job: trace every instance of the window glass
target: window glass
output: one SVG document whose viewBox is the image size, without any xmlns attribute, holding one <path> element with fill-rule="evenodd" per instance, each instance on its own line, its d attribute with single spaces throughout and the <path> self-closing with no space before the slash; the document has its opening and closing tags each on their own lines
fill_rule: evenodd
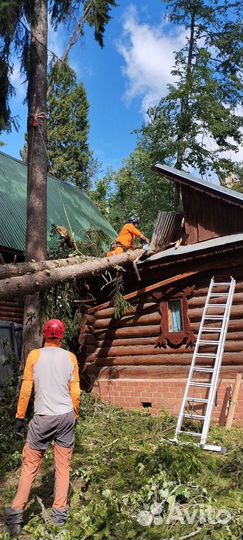
<svg viewBox="0 0 243 540">
<path fill-rule="evenodd" d="M 172 300 L 168 302 L 168 330 L 170 333 L 175 332 L 179 332 L 183 331 L 182 309 L 182 304 L 180 300 Z"/>
</svg>

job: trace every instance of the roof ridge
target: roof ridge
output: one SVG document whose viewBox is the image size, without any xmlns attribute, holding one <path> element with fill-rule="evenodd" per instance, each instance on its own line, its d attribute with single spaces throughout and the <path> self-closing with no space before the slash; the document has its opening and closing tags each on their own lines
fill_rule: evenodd
<svg viewBox="0 0 243 540">
<path fill-rule="evenodd" d="M 70 181 L 68 180 L 62 180 L 59 178 L 58 178 L 52 174 L 48 173 L 46 178 L 50 178 L 60 182 L 61 185 L 65 184 L 65 186 L 69 186 L 69 187 L 78 189 L 80 192 L 85 193 L 86 193 L 83 189 L 79 189 L 77 185 L 76 184 L 70 185 Z M 27 165 L 22 160 L 8 154 L 7 153 L 0 150 L 0 155 L 1 155 L 22 165 L 27 169 Z"/>
<path fill-rule="evenodd" d="M 22 165 L 27 168 L 27 165 L 23 162 L 24 161 L 8 154 L 7 153 L 2 151 L 1 149 L 0 151 L 0 155 L 2 155 Z"/>
<path fill-rule="evenodd" d="M 207 180 L 201 179 L 203 178 L 193 176 L 192 174 L 185 171 L 179 170 L 173 167 L 157 162 L 153 168 L 157 173 L 159 172 L 172 181 L 177 182 L 184 182 L 188 181 L 196 187 L 201 186 L 201 190 L 204 187 L 218 195 L 225 196 L 238 201 L 238 204 L 242 202 L 243 204 L 243 193 L 237 191 L 221 185 L 222 184 L 216 184 Z"/>
</svg>

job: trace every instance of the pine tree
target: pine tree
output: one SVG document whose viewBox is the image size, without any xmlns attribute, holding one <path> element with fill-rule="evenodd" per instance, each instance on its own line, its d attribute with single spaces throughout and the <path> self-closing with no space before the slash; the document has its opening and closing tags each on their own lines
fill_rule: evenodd
<svg viewBox="0 0 243 540">
<path fill-rule="evenodd" d="M 47 39 L 48 29 L 48 11 L 51 18 L 51 24 L 55 28 L 61 23 L 67 22 L 72 23 L 76 15 L 82 21 L 78 37 L 82 34 L 86 21 L 94 30 L 96 40 L 103 46 L 103 36 L 105 28 L 110 19 L 109 11 L 117 3 L 113 0 L 1 0 L 0 9 L 0 38 L 1 42 L 0 57 L 0 129 L 10 129 L 13 122 L 9 102 L 14 90 L 10 82 L 10 76 L 16 57 L 20 57 L 21 69 L 25 72 L 28 83 L 27 101 L 28 105 L 28 181 L 27 218 L 26 260 L 42 260 L 46 258 L 47 246 L 47 169 L 48 163 L 46 147 L 47 143 Z M 39 293 L 25 299 L 24 343 L 27 347 L 25 353 L 31 348 L 38 345 L 40 338 L 38 330 Z M 31 319 L 27 317 L 31 311 Z"/>
<path fill-rule="evenodd" d="M 172 72 L 177 81 L 168 87 L 168 93 L 157 106 L 149 110 L 150 124 L 142 130 L 147 146 L 154 147 L 154 151 L 159 156 L 179 169 L 191 167 L 198 169 L 201 174 L 216 172 L 221 180 L 234 169 L 234 162 L 224 157 L 226 151 L 237 151 L 242 138 L 241 128 L 243 119 L 236 112 L 242 98 L 242 89 L 240 79 L 240 66 L 242 62 L 242 29 L 239 23 L 239 15 L 243 2 L 223 2 L 219 4 L 218 0 L 208 2 L 204 0 L 167 0 L 169 17 L 172 23 L 184 25 L 187 36 L 186 45 L 175 56 L 175 65 Z"/>
<path fill-rule="evenodd" d="M 90 186 L 90 177 L 92 173 L 92 166 L 94 162 L 88 143 L 89 127 L 88 116 L 89 106 L 86 92 L 83 84 L 78 84 L 76 75 L 66 62 L 59 65 L 54 65 L 50 72 L 49 80 L 52 87 L 52 91 L 48 100 L 48 142 L 49 170 L 51 174 L 63 180 L 70 180 L 78 186 L 87 190 Z"/>
</svg>

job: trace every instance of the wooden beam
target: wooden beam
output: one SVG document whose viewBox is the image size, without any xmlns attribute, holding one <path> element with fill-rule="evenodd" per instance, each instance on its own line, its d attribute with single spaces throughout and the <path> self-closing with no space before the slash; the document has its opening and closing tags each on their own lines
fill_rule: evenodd
<svg viewBox="0 0 243 540">
<path fill-rule="evenodd" d="M 234 385 L 232 397 L 230 405 L 227 419 L 226 424 L 226 429 L 229 430 L 231 429 L 234 417 L 234 414 L 239 394 L 242 381 L 242 373 L 237 373 L 236 378 L 235 385 Z"/>
</svg>

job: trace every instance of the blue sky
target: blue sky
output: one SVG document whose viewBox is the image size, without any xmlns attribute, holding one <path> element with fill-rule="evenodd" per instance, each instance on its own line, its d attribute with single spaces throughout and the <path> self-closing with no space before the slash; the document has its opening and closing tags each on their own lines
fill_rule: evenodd
<svg viewBox="0 0 243 540">
<path fill-rule="evenodd" d="M 173 51 L 184 42 L 183 30 L 172 28 L 166 23 L 161 0 L 137 0 L 132 2 L 128 0 L 120 0 L 120 7 L 112 9 L 112 19 L 105 31 L 105 46 L 102 50 L 94 39 L 92 30 L 87 28 L 84 36 L 71 52 L 70 63 L 77 73 L 79 81 L 83 82 L 87 91 L 90 105 L 90 145 L 95 155 L 102 164 L 102 173 L 106 172 L 107 168 L 119 168 L 123 159 L 129 156 L 136 144 L 136 136 L 131 132 L 135 129 L 139 128 L 146 117 L 146 111 L 149 105 L 156 103 L 165 92 L 166 85 L 171 79 L 170 72 L 173 62 Z M 16 89 L 16 95 L 11 101 L 12 114 L 19 116 L 20 129 L 18 133 L 2 134 L 1 140 L 7 144 L 2 150 L 19 159 L 19 152 L 24 143 L 24 134 L 26 130 L 27 109 L 23 102 L 27 88 L 20 75 L 17 63 L 12 76 L 12 82 Z M 50 28 L 49 37 L 49 49 L 61 56 L 68 39 L 67 31 L 61 28 L 56 33 Z"/>
<path fill-rule="evenodd" d="M 146 112 L 149 106 L 156 104 L 166 92 L 167 84 L 172 82 L 171 69 L 174 62 L 174 52 L 184 45 L 186 38 L 184 29 L 168 23 L 166 19 L 163 0 L 120 0 L 120 6 L 112 10 L 112 19 L 105 31 L 105 46 L 102 50 L 94 39 L 92 30 L 86 27 L 85 35 L 72 50 L 70 57 L 70 64 L 76 70 L 79 80 L 85 85 L 90 105 L 90 147 L 102 165 L 100 172 L 101 177 L 109 168 L 118 169 L 121 165 L 123 160 L 129 156 L 136 144 L 136 136 L 132 132 L 141 126 L 146 119 Z M 7 144 L 2 150 L 19 159 L 19 151 L 23 147 L 26 128 L 27 110 L 23 102 L 26 91 L 26 86 L 21 78 L 18 65 L 16 65 L 12 77 L 12 82 L 16 89 L 16 94 L 11 103 L 12 113 L 19 116 L 20 128 L 18 133 L 2 134 L 1 140 Z M 49 36 L 49 49 L 61 57 L 68 39 L 68 31 L 61 27 L 56 33 L 50 27 Z M 209 139 L 208 144 L 213 144 Z"/>
</svg>

